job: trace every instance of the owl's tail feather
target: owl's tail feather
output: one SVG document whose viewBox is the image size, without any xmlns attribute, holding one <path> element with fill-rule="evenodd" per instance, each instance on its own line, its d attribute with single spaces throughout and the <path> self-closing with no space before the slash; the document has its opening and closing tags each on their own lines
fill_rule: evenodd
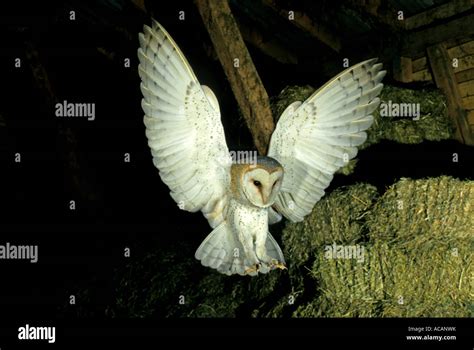
<svg viewBox="0 0 474 350">
<path fill-rule="evenodd" d="M 251 264 L 250 263 L 243 253 L 243 249 L 240 243 L 235 236 L 228 224 L 224 221 L 210 233 L 200 245 L 195 254 L 195 258 L 201 261 L 202 265 L 216 269 L 221 273 L 228 275 L 236 274 L 243 275 L 256 275 L 258 272 L 254 272 L 249 273 L 248 270 Z"/>
</svg>

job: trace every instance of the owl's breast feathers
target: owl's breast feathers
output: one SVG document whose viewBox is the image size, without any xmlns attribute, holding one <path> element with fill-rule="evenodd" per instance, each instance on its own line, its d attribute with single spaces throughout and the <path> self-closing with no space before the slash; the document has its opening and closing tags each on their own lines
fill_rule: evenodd
<svg viewBox="0 0 474 350">
<path fill-rule="evenodd" d="M 268 208 L 261 208 L 242 203 L 234 199 L 230 199 L 227 212 L 226 219 L 234 230 L 237 235 L 242 234 L 249 236 L 253 236 L 260 232 L 264 234 L 268 231 Z"/>
</svg>

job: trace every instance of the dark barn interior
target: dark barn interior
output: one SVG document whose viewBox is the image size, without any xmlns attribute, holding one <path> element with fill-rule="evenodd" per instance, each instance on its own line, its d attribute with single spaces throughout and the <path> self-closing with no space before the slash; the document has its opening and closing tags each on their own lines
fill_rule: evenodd
<svg viewBox="0 0 474 350">
<path fill-rule="evenodd" d="M 335 311 L 327 303 L 311 304 L 322 295 L 320 280 L 305 272 L 318 261 L 316 257 L 297 264 L 302 255 L 286 244 L 292 241 L 285 221 L 270 229 L 289 257 L 289 270 L 255 279 L 223 276 L 201 266 L 193 257 L 194 251 L 211 229 L 202 215 L 179 211 L 153 165 L 145 137 L 137 65 L 138 34 L 153 17 L 167 29 L 184 53 L 201 83 L 210 86 L 219 100 L 229 150 L 265 150 L 269 131 L 254 124 L 257 117 L 274 126 L 278 102 L 290 86 L 317 88 L 349 65 L 377 56 L 388 73 L 383 83 L 397 91 L 412 91 L 424 103 L 442 106 L 447 135 L 442 137 L 431 129 L 430 138 L 414 123 L 395 136 L 382 136 L 358 153 L 355 169 L 336 175 L 325 195 L 336 200 L 343 190 L 368 183 L 377 199 L 402 178 L 421 181 L 449 176 L 460 183 L 440 180 L 425 191 L 449 191 L 459 185 L 466 197 L 446 207 L 464 220 L 456 240 L 472 240 L 474 155 L 474 18 L 472 0 L 337 0 L 325 1 L 296 0 L 154 1 L 98 0 L 87 2 L 68 0 L 60 2 L 3 2 L 0 6 L 0 73 L 3 89 L 0 105 L 0 167 L 4 185 L 0 197 L 2 212 L 0 224 L 0 241 L 39 245 L 40 260 L 37 264 L 14 261 L 1 262 L 0 305 L 2 318 L 11 320 L 109 318 L 221 317 L 364 316 L 363 311 Z M 455 306 L 395 311 L 386 306 L 385 298 L 369 316 L 421 317 L 468 317 L 473 307 L 460 293 Z M 64 100 L 96 103 L 96 120 L 56 118 L 53 107 Z M 237 54 L 251 57 L 244 74 L 232 73 L 231 62 L 222 58 Z M 282 305 L 293 292 L 297 296 L 295 304 Z M 466 269 L 472 268 L 470 253 L 465 256 Z M 187 297 L 185 305 L 177 303 L 181 294 Z M 372 242 L 365 230 L 361 242 Z M 218 20 L 227 16 L 227 5 L 233 20 Z M 247 77 L 255 78 L 258 84 L 247 84 Z M 240 34 L 235 39 L 224 35 L 231 32 Z M 430 225 L 424 233 L 436 232 Z M 435 124 L 426 119 L 427 129 Z"/>
</svg>

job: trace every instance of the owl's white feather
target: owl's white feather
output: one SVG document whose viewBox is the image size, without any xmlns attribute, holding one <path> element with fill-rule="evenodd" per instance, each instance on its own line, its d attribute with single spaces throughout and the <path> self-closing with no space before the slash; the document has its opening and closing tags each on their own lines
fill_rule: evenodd
<svg viewBox="0 0 474 350">
<path fill-rule="evenodd" d="M 276 211 L 271 207 L 269 207 L 268 210 L 268 221 L 269 225 L 271 225 L 279 222 L 282 220 L 282 216 Z"/>
<path fill-rule="evenodd" d="M 220 118 L 219 104 L 216 97 L 210 88 L 201 86 L 186 59 L 164 28 L 154 20 L 151 28 L 145 25 L 143 33 L 139 35 L 140 47 L 137 52 L 140 62 L 138 70 L 142 81 L 140 86 L 143 95 L 142 106 L 145 113 L 144 120 L 148 142 L 153 158 L 154 165 L 158 168 L 161 179 L 171 190 L 170 195 L 183 209 L 194 212 L 201 210 L 213 229 L 197 250 L 195 256 L 204 266 L 208 266 L 228 275 L 235 274 L 254 276 L 258 273 L 266 273 L 284 263 L 283 255 L 278 245 L 268 232 L 269 203 L 260 201 L 273 201 L 280 185 L 273 187 L 264 181 L 280 178 L 282 172 L 266 175 L 267 171 L 253 170 L 257 176 L 264 176 L 261 196 L 252 197 L 261 207 L 252 204 L 248 198 L 237 200 L 231 192 L 231 163 Z M 235 183 L 242 188 L 250 185 L 241 181 Z M 274 211 L 272 217 L 279 217 Z"/>
<path fill-rule="evenodd" d="M 384 85 L 380 82 L 387 72 L 381 70 L 382 64 L 376 64 L 377 59 L 370 59 L 345 70 L 320 88 L 303 103 L 299 101 L 292 103 L 282 114 L 272 135 L 268 155 L 277 160 L 283 165 L 285 172 L 281 190 L 273 206 L 287 218 L 294 222 L 302 221 L 311 211 L 316 202 L 324 195 L 324 191 L 331 181 L 335 172 L 357 155 L 357 147 L 365 141 L 367 136 L 365 132 L 373 122 L 372 113 L 381 101 L 377 98 Z"/>
<path fill-rule="evenodd" d="M 221 121 L 219 107 L 216 97 L 208 87 L 201 86 L 186 59 L 165 29 L 158 22 L 154 21 L 152 27 L 144 26 L 144 32 L 139 35 L 140 46 L 138 53 L 140 63 L 138 69 L 142 82 L 140 86 L 143 94 L 142 106 L 145 113 L 144 121 L 146 128 L 146 134 L 153 158 L 154 165 L 158 168 L 162 180 L 170 189 L 172 198 L 186 210 L 193 212 L 201 210 L 208 219 L 212 227 L 218 226 L 224 219 L 222 212 L 215 213 L 216 208 L 222 211 L 225 207 L 226 195 L 230 181 L 230 165 L 222 160 L 227 160 L 229 154 Z"/>
</svg>

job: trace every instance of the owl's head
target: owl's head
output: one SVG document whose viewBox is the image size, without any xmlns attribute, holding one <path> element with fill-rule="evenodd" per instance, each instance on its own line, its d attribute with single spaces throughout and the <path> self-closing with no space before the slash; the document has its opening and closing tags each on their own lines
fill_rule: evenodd
<svg viewBox="0 0 474 350">
<path fill-rule="evenodd" d="M 283 167 L 279 162 L 272 158 L 263 156 L 259 156 L 255 165 L 241 165 L 233 166 L 233 177 L 235 196 L 243 202 L 249 202 L 256 207 L 265 208 L 269 207 L 274 204 L 276 197 L 280 190 L 283 178 Z"/>
</svg>

